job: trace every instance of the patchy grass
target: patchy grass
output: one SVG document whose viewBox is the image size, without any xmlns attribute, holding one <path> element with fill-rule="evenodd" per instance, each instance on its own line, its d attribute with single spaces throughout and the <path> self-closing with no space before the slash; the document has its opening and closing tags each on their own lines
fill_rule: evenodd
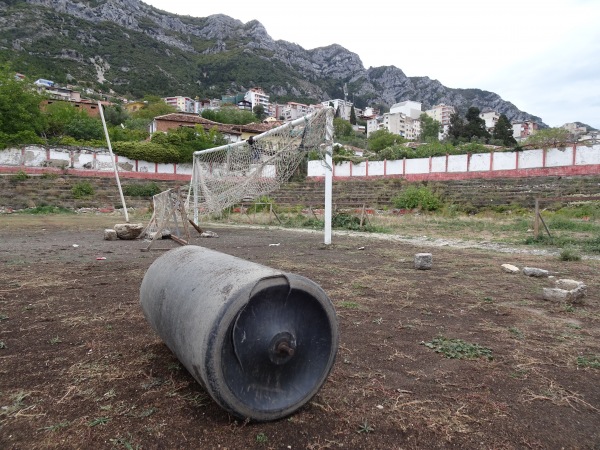
<svg viewBox="0 0 600 450">
<path fill-rule="evenodd" d="M 466 342 L 460 339 L 449 339 L 441 336 L 436 338 L 435 338 L 430 342 L 422 342 L 422 344 L 438 353 L 443 355 L 448 358 L 455 359 L 472 359 L 485 358 L 489 360 L 493 360 L 492 350 L 488 348 L 479 345 Z"/>
</svg>

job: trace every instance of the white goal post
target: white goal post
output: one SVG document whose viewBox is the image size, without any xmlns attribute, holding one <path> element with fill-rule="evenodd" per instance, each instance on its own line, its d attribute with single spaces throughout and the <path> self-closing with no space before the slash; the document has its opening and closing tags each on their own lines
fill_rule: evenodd
<svg viewBox="0 0 600 450">
<path fill-rule="evenodd" d="M 192 177 L 188 198 L 188 208 L 194 208 L 194 222 L 198 225 L 199 215 L 219 214 L 225 209 L 247 199 L 256 199 L 277 189 L 291 177 L 309 153 L 317 154 L 326 168 L 325 187 L 324 243 L 328 245 L 331 241 L 332 197 L 332 181 L 333 107 L 325 107 L 303 117 L 242 141 L 213 148 L 194 152 Z"/>
</svg>

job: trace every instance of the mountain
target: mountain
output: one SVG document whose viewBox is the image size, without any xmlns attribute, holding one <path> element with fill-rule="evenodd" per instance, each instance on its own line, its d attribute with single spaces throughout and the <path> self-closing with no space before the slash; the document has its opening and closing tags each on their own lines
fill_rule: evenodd
<svg viewBox="0 0 600 450">
<path fill-rule="evenodd" d="M 425 109 L 440 103 L 454 106 L 463 113 L 471 106 L 506 114 L 510 120 L 533 120 L 541 122 L 540 118 L 519 110 L 516 106 L 492 92 L 475 89 L 451 89 L 427 77 L 407 77 L 400 68 L 392 66 L 365 69 L 358 55 L 336 44 L 307 51 L 296 44 L 271 38 L 264 27 L 257 20 L 245 23 L 224 15 L 213 15 L 202 18 L 180 16 L 162 11 L 136 0 L 0 0 L 0 63 L 10 62 L 13 69 L 34 78 L 49 78 L 58 83 L 75 83 L 138 98 L 146 94 L 217 98 L 259 86 L 271 95 L 272 101 L 297 101 L 307 103 L 343 97 L 343 85 L 347 84 L 350 96 L 358 107 L 373 106 L 388 107 L 395 103 L 406 100 L 420 101 Z"/>
</svg>

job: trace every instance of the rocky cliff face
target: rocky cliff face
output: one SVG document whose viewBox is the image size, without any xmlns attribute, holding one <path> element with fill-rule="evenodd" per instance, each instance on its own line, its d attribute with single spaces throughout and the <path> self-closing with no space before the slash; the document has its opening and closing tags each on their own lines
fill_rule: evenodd
<svg viewBox="0 0 600 450">
<path fill-rule="evenodd" d="M 0 27 L 17 30 L 29 27 L 32 33 L 0 33 L 0 52 L 11 53 L 6 59 L 26 60 L 37 66 L 43 66 L 45 61 L 53 60 L 52 68 L 57 60 L 76 61 L 89 67 L 72 67 L 79 79 L 97 71 L 92 61 L 103 60 L 109 68 L 103 72 L 104 82 L 117 92 L 138 92 L 145 86 L 149 93 L 163 94 L 162 85 L 150 79 L 144 82 L 148 68 L 137 68 L 131 57 L 124 61 L 122 55 L 102 51 L 108 47 L 107 41 L 117 32 L 123 41 L 148 54 L 143 60 L 152 67 L 152 77 L 160 76 L 171 83 L 170 94 L 214 96 L 258 85 L 274 96 L 287 100 L 322 100 L 341 97 L 343 84 L 347 83 L 358 107 L 376 104 L 389 106 L 404 100 L 422 101 L 424 109 L 440 103 L 452 105 L 464 112 L 470 106 L 494 110 L 514 120 L 541 119 L 520 110 L 494 93 L 472 89 L 452 89 L 426 77 L 408 77 L 398 68 L 391 66 L 365 69 L 358 55 L 336 44 L 308 51 L 290 42 L 273 40 L 263 25 L 256 21 L 245 23 L 224 15 L 214 15 L 203 18 L 184 17 L 158 10 L 137 0 L 0 0 L 1 17 Z M 85 23 L 97 25 L 112 24 L 112 28 L 104 34 L 85 29 Z M 39 50 L 43 40 L 61 41 L 57 48 Z M 173 85 L 182 91 L 172 93 Z M 173 70 L 173 65 L 179 65 L 178 71 Z M 136 74 L 142 81 L 132 79 Z"/>
</svg>

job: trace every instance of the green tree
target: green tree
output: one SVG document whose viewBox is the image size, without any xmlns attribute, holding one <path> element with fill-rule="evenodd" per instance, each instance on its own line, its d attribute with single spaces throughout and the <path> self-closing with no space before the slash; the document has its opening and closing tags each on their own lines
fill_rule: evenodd
<svg viewBox="0 0 600 450">
<path fill-rule="evenodd" d="M 424 113 L 420 117 L 421 130 L 420 139 L 421 142 L 431 142 L 439 140 L 439 134 L 442 129 L 441 123 Z"/>
<path fill-rule="evenodd" d="M 382 129 L 371 133 L 368 138 L 368 146 L 369 150 L 377 153 L 388 147 L 407 142 L 402 136 L 390 132 L 386 129 Z"/>
<path fill-rule="evenodd" d="M 503 145 L 509 147 L 518 144 L 513 136 L 513 128 L 510 122 L 505 114 L 501 114 L 494 128 L 492 133 L 492 137 L 494 140 L 501 141 Z"/>
<path fill-rule="evenodd" d="M 357 123 L 357 119 L 355 110 L 354 105 L 352 105 L 350 115 L 350 124 L 352 125 L 356 125 Z"/>
<path fill-rule="evenodd" d="M 525 140 L 524 145 L 531 146 L 537 148 L 560 148 L 570 141 L 570 134 L 568 130 L 563 128 L 548 128 L 546 129 L 538 130 L 533 134 L 532 134 Z"/>
<path fill-rule="evenodd" d="M 129 115 L 126 109 L 124 109 L 120 104 L 104 107 L 104 111 L 103 111 L 106 122 L 109 124 L 116 126 L 123 124 L 129 119 Z"/>
<path fill-rule="evenodd" d="M 144 119 L 146 123 L 150 123 L 154 118 L 161 115 L 165 115 L 171 113 L 176 112 L 176 109 L 172 106 L 166 104 L 160 97 L 154 96 L 147 96 L 142 100 L 145 102 L 145 106 L 131 114 L 131 117 L 135 119 Z"/>
<path fill-rule="evenodd" d="M 341 118 L 335 117 L 333 121 L 334 129 L 334 137 L 344 137 L 352 135 L 353 131 L 351 124 L 347 121 Z"/>
<path fill-rule="evenodd" d="M 253 108 L 253 112 L 255 116 L 258 121 L 263 121 L 266 116 L 265 109 L 263 105 L 262 104 L 258 104 Z"/>
<path fill-rule="evenodd" d="M 14 78 L 14 73 L 7 64 L 0 67 L 0 132 L 9 135 L 15 135 L 21 133 L 29 133 L 33 135 L 41 133 L 44 129 L 44 117 L 39 107 L 41 100 L 44 98 L 35 92 L 30 84 L 24 81 L 19 81 Z"/>
<path fill-rule="evenodd" d="M 101 120 L 90 117 L 85 113 L 81 113 L 73 120 L 69 122 L 65 128 L 65 134 L 79 140 L 99 140 L 104 138 L 104 132 Z"/>
<path fill-rule="evenodd" d="M 212 121 L 224 124 L 232 124 L 243 125 L 254 122 L 256 121 L 256 117 L 251 111 L 242 110 L 235 106 L 228 106 L 215 110 L 204 110 L 201 114 L 202 117 Z"/>
<path fill-rule="evenodd" d="M 81 111 L 75 108 L 71 103 L 62 101 L 57 101 L 47 105 L 44 112 L 46 119 L 45 135 L 49 137 L 60 137 L 66 134 L 66 127 L 81 114 Z"/>
<path fill-rule="evenodd" d="M 464 134 L 465 125 L 464 121 L 457 111 L 450 116 L 448 132 L 448 138 L 455 144 L 461 141 Z"/>
<path fill-rule="evenodd" d="M 468 140 L 469 142 L 476 138 L 485 140 L 487 142 L 490 137 L 490 133 L 486 130 L 485 120 L 480 117 L 480 112 L 479 108 L 475 107 L 470 107 L 467 112 L 465 117 L 466 121 L 462 136 Z"/>
</svg>

